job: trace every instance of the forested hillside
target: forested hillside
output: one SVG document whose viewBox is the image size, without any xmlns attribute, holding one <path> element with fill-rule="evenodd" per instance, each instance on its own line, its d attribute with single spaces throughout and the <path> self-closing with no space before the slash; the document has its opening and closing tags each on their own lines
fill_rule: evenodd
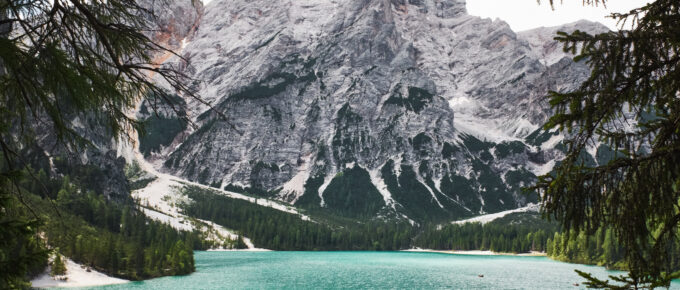
<svg viewBox="0 0 680 290">
<path fill-rule="evenodd" d="M 597 265 L 605 266 L 613 269 L 628 270 L 628 266 L 626 262 L 625 249 L 617 237 L 612 228 L 601 228 L 596 229 L 592 234 L 588 234 L 584 231 L 575 232 L 575 231 L 556 233 L 548 239 L 547 248 L 547 255 L 554 259 L 567 262 Z M 667 268 L 676 271 L 680 271 L 680 241 L 675 239 L 675 243 L 671 244 L 665 249 Z"/>
<path fill-rule="evenodd" d="M 532 251 L 545 252 L 548 243 L 548 239 L 560 229 L 556 224 L 544 221 L 536 214 L 515 213 L 486 224 L 475 223 L 457 224 L 452 224 L 444 226 L 430 226 L 425 228 L 422 233 L 415 238 L 414 245 L 423 248 L 443 250 L 487 250 L 495 252 L 518 253 L 526 253 Z"/>
<path fill-rule="evenodd" d="M 252 240 L 259 247 L 276 250 L 396 250 L 408 248 L 415 229 L 409 223 L 396 223 L 370 222 L 360 223 L 356 221 L 336 219 L 315 222 L 302 220 L 299 215 L 278 211 L 241 200 L 219 195 L 212 191 L 201 189 L 197 187 L 188 187 L 182 192 L 194 201 L 184 206 L 186 213 L 192 216 L 211 220 L 221 225 L 238 231 Z"/>
<path fill-rule="evenodd" d="M 219 195 L 215 191 L 202 189 L 197 187 L 187 187 L 182 192 L 193 201 L 183 205 L 186 214 L 200 218 L 212 220 L 221 225 L 238 231 L 252 240 L 256 246 L 276 250 L 401 250 L 417 247 L 444 250 L 486 250 L 519 253 L 533 251 L 545 251 L 547 241 L 558 229 L 557 225 L 540 220 L 536 214 L 526 217 L 520 214 L 512 215 L 484 225 L 477 223 L 470 223 L 462 225 L 452 224 L 444 226 L 434 224 L 421 226 L 402 222 L 375 220 L 367 222 L 319 214 L 312 215 L 313 221 L 302 220 L 300 216 L 271 209 L 241 200 Z"/>
<path fill-rule="evenodd" d="M 119 201 L 108 200 L 102 195 L 90 190 L 94 185 L 88 182 L 97 171 L 89 171 L 80 167 L 81 175 L 73 177 L 67 175 L 50 177 L 42 170 L 38 171 L 34 179 L 24 179 L 18 184 L 23 194 L 21 203 L 9 212 L 10 217 L 37 218 L 42 222 L 37 227 L 36 249 L 44 251 L 49 249 L 70 258 L 76 262 L 113 276 L 134 280 L 170 275 L 188 274 L 194 271 L 193 250 L 205 249 L 208 245 L 198 233 L 177 230 L 168 225 L 149 219 L 139 211 L 130 199 Z M 29 273 L 36 273 L 46 266 L 46 256 L 35 263 L 36 268 Z"/>
</svg>

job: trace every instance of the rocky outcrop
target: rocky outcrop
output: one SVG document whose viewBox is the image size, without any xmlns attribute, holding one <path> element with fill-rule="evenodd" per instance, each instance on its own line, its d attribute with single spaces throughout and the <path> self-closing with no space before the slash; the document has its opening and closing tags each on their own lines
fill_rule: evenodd
<svg viewBox="0 0 680 290">
<path fill-rule="evenodd" d="M 138 4 L 150 10 L 149 20 L 153 29 L 150 33 L 150 37 L 158 44 L 170 50 L 176 51 L 181 49 L 186 38 L 191 36 L 198 26 L 203 10 L 203 5 L 201 1 L 195 0 L 170 1 L 154 0 L 143 0 Z"/>
<path fill-rule="evenodd" d="M 206 184 L 276 198 L 304 207 L 326 209 L 341 215 L 408 218 L 415 220 L 445 220 L 516 208 L 537 198 L 521 194 L 521 187 L 529 184 L 557 153 L 550 153 L 551 146 L 540 146 L 553 136 L 538 129 L 550 113 L 543 98 L 549 90 L 568 90 L 578 85 L 589 72 L 583 63 L 575 63 L 565 54 L 561 59 L 549 44 L 541 45 L 545 30 L 515 34 L 506 23 L 467 15 L 464 2 L 459 0 L 247 1 L 215 1 L 207 5 L 193 37 L 181 53 L 189 62 L 185 72 L 198 81 L 194 83 L 202 98 L 214 107 L 215 111 L 194 100 L 187 100 L 183 110 L 197 126 L 187 126 L 183 132 L 172 132 L 173 145 L 156 147 L 154 157 L 163 160 L 163 171 Z M 349 209 L 361 203 L 361 210 Z M 595 24 L 582 24 L 586 27 L 600 27 Z"/>
</svg>

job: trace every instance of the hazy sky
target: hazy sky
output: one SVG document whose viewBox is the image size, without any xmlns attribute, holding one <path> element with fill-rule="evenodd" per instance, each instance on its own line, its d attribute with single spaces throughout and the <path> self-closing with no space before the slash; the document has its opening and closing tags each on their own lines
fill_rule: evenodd
<svg viewBox="0 0 680 290">
<path fill-rule="evenodd" d="M 599 22 L 604 24 L 613 30 L 616 29 L 616 21 L 610 18 L 604 17 L 614 12 L 627 12 L 634 8 L 641 7 L 652 0 L 607 0 L 606 8 L 601 5 L 597 7 L 587 6 L 582 5 L 583 0 L 562 0 L 563 4 L 559 4 L 560 0 L 554 0 L 555 4 L 554 10 L 552 10 L 549 4 L 549 0 L 541 0 L 540 6 L 536 0 L 466 0 L 468 10 L 469 14 L 493 19 L 498 18 L 507 22 L 515 32 L 545 26 L 555 26 L 576 21 L 581 19 L 585 19 Z M 204 5 L 213 0 L 203 0 Z"/>
<path fill-rule="evenodd" d="M 498 18 L 507 22 L 515 32 L 543 26 L 556 26 L 561 24 L 573 22 L 581 19 L 585 19 L 602 23 L 612 29 L 616 29 L 616 21 L 610 18 L 604 17 L 613 12 L 627 12 L 634 8 L 640 7 L 651 1 L 649 0 L 608 0 L 606 8 L 601 5 L 598 7 L 584 6 L 582 0 L 563 0 L 561 5 L 559 0 L 555 0 L 554 12 L 551 8 L 548 0 L 542 0 L 540 5 L 534 0 L 466 0 L 469 14 L 493 19 Z"/>
</svg>

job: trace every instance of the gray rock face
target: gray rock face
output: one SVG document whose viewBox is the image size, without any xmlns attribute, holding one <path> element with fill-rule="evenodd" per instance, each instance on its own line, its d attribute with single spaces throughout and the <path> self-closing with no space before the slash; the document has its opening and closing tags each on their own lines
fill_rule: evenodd
<svg viewBox="0 0 680 290">
<path fill-rule="evenodd" d="M 520 194 L 520 188 L 544 171 L 554 153 L 544 152 L 541 146 L 551 135 L 539 139 L 539 128 L 550 113 L 543 98 L 549 90 L 568 90 L 578 85 L 588 73 L 587 67 L 549 49 L 552 42 L 541 38 L 547 30 L 528 31 L 518 35 L 505 23 L 467 15 L 464 2 L 459 0 L 398 0 L 228 1 L 216 0 L 206 6 L 197 30 L 182 52 L 189 64 L 185 71 L 192 77 L 201 96 L 226 117 L 227 121 L 196 101 L 186 100 L 186 113 L 198 126 L 176 136 L 173 146 L 163 147 L 156 157 L 164 160 L 164 171 L 206 184 L 258 193 L 306 207 L 329 208 L 323 192 L 332 192 L 335 205 L 339 193 L 348 193 L 345 204 L 376 203 L 370 209 L 381 208 L 376 216 L 406 218 L 416 220 L 444 220 L 515 208 L 537 198 Z M 353 194 L 352 188 L 382 195 L 382 200 L 362 199 L 362 194 Z M 367 214 L 341 209 L 340 214 L 363 216 Z M 596 24 L 580 23 L 585 27 L 601 30 Z"/>
<path fill-rule="evenodd" d="M 22 154 L 34 170 L 43 170 L 51 176 L 58 176 L 69 175 L 72 181 L 78 182 L 86 188 L 114 200 L 130 200 L 130 187 L 125 175 L 126 160 L 119 155 L 126 153 L 122 148 L 126 142 L 113 137 L 108 127 L 106 116 L 101 116 L 93 112 L 82 113 L 73 111 L 67 106 L 61 108 L 63 113 L 70 122 L 69 126 L 76 134 L 86 139 L 89 143 L 82 146 L 75 146 L 67 140 L 58 140 L 47 116 L 41 116 L 40 120 L 33 121 L 32 131 L 39 137 L 36 142 L 23 144 L 24 148 L 20 148 Z M 155 41 L 171 49 L 180 49 L 181 43 L 190 33 L 192 28 L 198 24 L 202 7 L 199 2 L 185 1 L 165 1 L 143 0 L 140 4 L 152 10 L 157 17 L 149 20 L 151 25 L 159 28 L 152 36 Z M 11 27 L 7 25 L 0 25 L 0 37 L 6 36 Z M 170 115 L 171 109 L 161 106 L 157 113 L 161 116 Z M 147 118 L 152 114 L 148 113 L 141 118 Z M 0 62 L 0 74 L 3 68 Z"/>
<path fill-rule="evenodd" d="M 174 50 L 180 49 L 186 37 L 190 35 L 197 27 L 203 11 L 203 4 L 199 1 L 188 0 L 178 1 L 156 0 L 141 0 L 139 4 L 152 12 L 149 18 L 153 31 L 151 34 L 152 39 L 157 43 L 162 45 L 166 48 Z"/>
</svg>

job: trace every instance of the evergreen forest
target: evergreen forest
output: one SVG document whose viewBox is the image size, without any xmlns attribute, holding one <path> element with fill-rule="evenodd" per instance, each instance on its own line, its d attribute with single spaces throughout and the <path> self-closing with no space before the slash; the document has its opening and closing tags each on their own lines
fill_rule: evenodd
<svg viewBox="0 0 680 290">
<path fill-rule="evenodd" d="M 32 265 L 29 276 L 39 273 L 47 264 L 48 252 L 53 251 L 57 256 L 63 255 L 76 262 L 110 275 L 126 279 L 137 280 L 169 275 L 184 275 L 195 271 L 193 250 L 202 250 L 211 245 L 195 232 L 178 231 L 170 226 L 150 219 L 137 209 L 131 200 L 110 200 L 102 195 L 83 188 L 91 188 L 78 182 L 84 178 L 73 179 L 68 175 L 50 178 L 44 171 L 39 170 L 35 179 L 26 179 L 19 183 L 22 193 L 22 201 L 8 211 L 8 216 L 16 218 L 37 218 L 37 235 L 31 243 L 21 241 L 15 245 L 36 253 L 43 253 Z"/>
</svg>

